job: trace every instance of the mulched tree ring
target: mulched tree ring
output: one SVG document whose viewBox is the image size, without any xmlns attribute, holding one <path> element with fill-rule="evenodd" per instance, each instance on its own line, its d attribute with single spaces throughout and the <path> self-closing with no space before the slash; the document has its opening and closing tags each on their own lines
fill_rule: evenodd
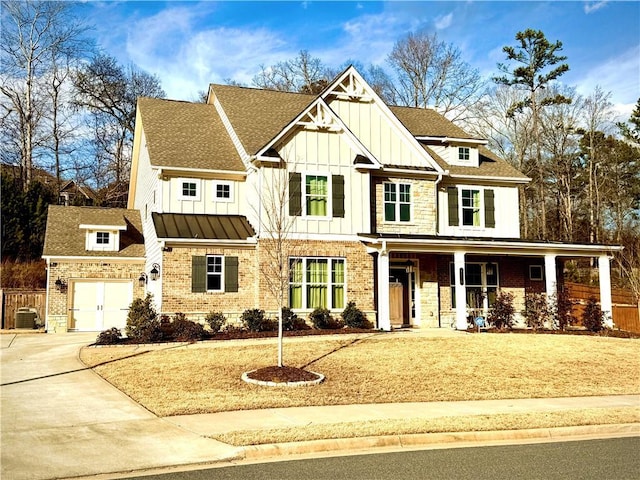
<svg viewBox="0 0 640 480">
<path fill-rule="evenodd" d="M 271 366 L 243 373 L 242 378 L 245 382 L 265 386 L 279 386 L 292 387 L 310 385 L 315 385 L 320 383 L 325 379 L 324 375 L 298 368 L 285 366 L 281 367 L 275 366 Z"/>
</svg>

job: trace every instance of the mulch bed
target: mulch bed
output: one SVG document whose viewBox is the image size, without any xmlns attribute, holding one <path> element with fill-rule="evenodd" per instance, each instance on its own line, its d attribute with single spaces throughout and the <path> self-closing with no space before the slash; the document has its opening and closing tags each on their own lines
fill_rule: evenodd
<svg viewBox="0 0 640 480">
<path fill-rule="evenodd" d="M 247 373 L 247 376 L 252 379 L 266 382 L 283 383 L 309 381 L 313 381 L 319 378 L 317 374 L 298 368 L 284 366 L 280 367 L 276 366 L 269 366 Z"/>
<path fill-rule="evenodd" d="M 640 334 L 626 331 L 605 329 L 597 333 L 582 329 L 553 330 L 549 329 L 540 329 L 538 330 L 523 328 L 503 329 L 490 328 L 486 329 L 482 329 L 480 333 L 504 333 L 527 334 L 562 335 L 594 336 L 620 338 L 640 339 Z M 479 331 L 473 327 L 467 330 L 468 333 L 476 333 Z"/>
</svg>

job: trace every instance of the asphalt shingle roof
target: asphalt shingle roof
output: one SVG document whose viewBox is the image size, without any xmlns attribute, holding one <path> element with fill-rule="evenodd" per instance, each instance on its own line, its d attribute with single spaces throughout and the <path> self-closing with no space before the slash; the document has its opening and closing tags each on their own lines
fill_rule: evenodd
<svg viewBox="0 0 640 480">
<path fill-rule="evenodd" d="M 147 98 L 139 98 L 138 105 L 152 166 L 209 169 L 231 171 L 245 171 L 245 167 L 222 122 L 214 106 L 206 104 Z"/>
<path fill-rule="evenodd" d="M 43 255 L 45 256 L 124 257 L 142 258 L 145 254 L 145 250 L 140 213 L 136 210 L 90 207 L 82 207 L 49 205 Z M 85 250 L 86 230 L 78 228 L 81 225 L 107 225 L 116 227 L 126 227 L 126 230 L 120 231 L 120 251 L 89 251 Z"/>
</svg>

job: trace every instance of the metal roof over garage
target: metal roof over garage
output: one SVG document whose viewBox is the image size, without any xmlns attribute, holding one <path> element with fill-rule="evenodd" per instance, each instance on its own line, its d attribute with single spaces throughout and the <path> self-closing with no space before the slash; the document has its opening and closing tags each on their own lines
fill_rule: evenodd
<svg viewBox="0 0 640 480">
<path fill-rule="evenodd" d="M 153 213 L 152 218 L 158 238 L 165 239 L 229 240 L 246 240 L 256 235 L 255 231 L 245 216 L 237 215 L 224 215 Z"/>
</svg>

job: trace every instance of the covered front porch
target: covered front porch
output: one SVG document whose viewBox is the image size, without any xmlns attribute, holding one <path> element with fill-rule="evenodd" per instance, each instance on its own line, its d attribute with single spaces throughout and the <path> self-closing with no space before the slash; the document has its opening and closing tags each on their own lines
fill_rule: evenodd
<svg viewBox="0 0 640 480">
<path fill-rule="evenodd" d="M 377 327 L 383 330 L 391 330 L 400 326 L 423 327 L 451 327 L 461 330 L 467 329 L 469 319 L 478 316 L 486 317 L 498 292 L 505 291 L 515 294 L 516 321 L 523 319 L 525 293 L 545 293 L 548 299 L 558 298 L 558 286 L 562 284 L 564 263 L 568 260 L 583 258 L 596 259 L 599 282 L 601 305 L 608 326 L 613 327 L 610 264 L 612 255 L 623 247 L 604 245 L 589 245 L 526 241 L 448 238 L 430 236 L 378 234 L 360 237 L 375 258 L 376 278 Z"/>
</svg>

